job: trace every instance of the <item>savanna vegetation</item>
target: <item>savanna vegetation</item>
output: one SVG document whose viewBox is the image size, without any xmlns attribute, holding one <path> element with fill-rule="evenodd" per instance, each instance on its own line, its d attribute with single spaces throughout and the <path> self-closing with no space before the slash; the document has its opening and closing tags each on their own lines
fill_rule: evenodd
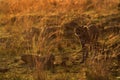
<svg viewBox="0 0 120 80">
<path fill-rule="evenodd" d="M 120 80 L 120 0 L 0 0 L 0 80 Z"/>
</svg>

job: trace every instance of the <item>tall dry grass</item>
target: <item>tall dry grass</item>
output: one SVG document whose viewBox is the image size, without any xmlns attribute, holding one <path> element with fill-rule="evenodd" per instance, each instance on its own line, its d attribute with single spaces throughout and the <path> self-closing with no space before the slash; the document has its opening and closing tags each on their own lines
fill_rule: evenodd
<svg viewBox="0 0 120 80">
<path fill-rule="evenodd" d="M 104 9 L 107 9 L 108 10 L 112 8 L 116 7 L 119 2 L 119 0 L 102 0 L 104 1 L 96 0 L 45 0 L 47 1 L 43 0 L 19 0 L 21 1 L 17 0 L 3 0 L 5 1 L 0 1 L 0 10 L 5 13 L 7 14 L 8 13 L 15 14 L 20 13 L 24 13 L 28 12 L 27 13 L 31 12 L 31 13 L 35 12 L 50 11 L 58 11 L 58 12 L 75 9 L 76 11 L 76 9 L 79 10 L 86 10 L 91 9 L 100 10 L 100 11 Z"/>
<path fill-rule="evenodd" d="M 47 16 L 46 15 L 51 12 L 55 12 L 55 14 L 60 13 L 68 13 L 71 11 L 76 11 L 83 12 L 87 11 L 92 10 L 100 12 L 107 10 L 114 9 L 120 1 L 118 0 L 3 0 L 1 1 L 0 2 L 0 14 L 2 14 L 7 15 L 3 21 L 4 22 L 5 20 L 6 24 L 9 24 L 4 28 L 6 28 L 6 32 L 10 32 L 14 36 L 15 40 L 11 39 L 14 41 L 13 43 L 9 42 L 13 45 L 12 50 L 13 48 L 16 52 L 18 51 L 17 48 L 22 49 L 21 43 L 25 41 L 22 34 L 25 30 L 29 30 L 32 26 L 36 25 L 34 22 L 34 20 L 39 19 L 39 18 L 34 19 L 31 17 L 35 17 L 35 15 L 39 14 L 43 14 L 43 16 Z M 38 49 L 39 50 L 46 55 L 48 55 L 54 50 L 57 45 L 56 43 L 57 43 L 61 42 L 61 38 L 60 34 L 58 30 L 54 33 L 55 32 L 46 35 L 42 35 L 45 33 L 46 27 L 48 27 L 46 21 L 47 23 L 47 21 L 46 17 L 44 17 L 40 22 L 40 20 L 38 21 L 39 25 L 37 25 L 38 27 L 42 30 L 40 36 L 39 34 L 39 38 L 37 42 L 36 43 L 33 35 L 32 40 L 30 46 L 32 43 L 32 51 L 28 49 L 28 53 L 31 51 L 37 53 Z M 36 73 L 35 73 L 38 80 L 45 80 L 46 78 L 46 74 L 42 68 L 41 67 L 42 64 L 39 64 L 39 62 L 36 66 Z M 54 41 L 53 39 L 48 45 L 48 41 L 52 34 L 56 34 L 57 32 L 57 37 Z M 96 64 L 96 63 L 92 65 L 96 65 L 99 71 L 99 64 Z M 10 22 L 6 21 L 9 20 L 10 20 Z M 100 69 L 102 68 L 100 65 Z M 43 19 L 45 18 L 45 20 Z M 13 18 L 13 22 L 12 20 Z M 15 22 L 14 20 L 15 18 Z M 53 45 L 54 44 L 56 45 Z"/>
<path fill-rule="evenodd" d="M 14 21 L 14 24 L 17 24 L 18 27 L 19 24 L 26 27 L 23 28 L 28 28 L 28 26 L 35 24 L 37 24 L 32 22 L 36 22 L 34 21 L 39 20 L 38 22 L 36 23 L 40 22 L 39 21 L 41 15 L 44 17 L 45 16 L 49 16 L 52 14 L 50 13 L 58 14 L 62 13 L 63 14 L 67 14 L 71 13 L 70 17 L 71 16 L 75 15 L 74 14 L 74 13 L 78 13 L 81 14 L 88 11 L 94 11 L 100 13 L 98 12 L 103 12 L 107 11 L 108 14 L 110 10 L 118 9 L 117 8 L 117 6 L 119 2 L 119 0 L 102 0 L 104 1 L 96 0 L 89 0 L 91 1 L 87 0 L 46 0 L 48 1 L 40 0 L 19 0 L 21 1 L 17 0 L 1 0 L 0 3 L 0 13 L 2 16 L 0 20 L 0 24 L 6 24 L 10 25 L 11 23 L 9 22 L 12 22 L 12 26 Z M 39 18 L 33 19 L 34 16 L 40 17 Z"/>
</svg>

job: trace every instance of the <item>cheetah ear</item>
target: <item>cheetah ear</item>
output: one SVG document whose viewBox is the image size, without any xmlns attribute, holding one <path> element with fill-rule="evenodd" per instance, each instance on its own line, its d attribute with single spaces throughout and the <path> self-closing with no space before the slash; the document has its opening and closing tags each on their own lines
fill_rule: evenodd
<svg viewBox="0 0 120 80">
<path fill-rule="evenodd" d="M 85 24 L 84 28 L 88 28 L 87 24 L 86 26 Z"/>
<path fill-rule="evenodd" d="M 85 25 L 83 28 L 86 30 L 89 30 L 89 26 Z"/>
</svg>

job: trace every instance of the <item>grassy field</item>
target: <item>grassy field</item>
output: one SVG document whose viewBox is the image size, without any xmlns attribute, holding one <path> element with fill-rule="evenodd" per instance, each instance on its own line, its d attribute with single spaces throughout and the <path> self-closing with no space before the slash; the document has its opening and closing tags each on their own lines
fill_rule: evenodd
<svg viewBox="0 0 120 80">
<path fill-rule="evenodd" d="M 120 34 L 120 0 L 80 0 L 23 0 L 0 0 L 0 80 L 120 80 Z M 50 54 L 54 55 L 54 59 L 51 58 Z M 91 30 L 90 26 L 94 26 Z M 87 29 L 87 32 L 84 30 Z M 78 29 L 78 33 L 76 32 Z"/>
</svg>

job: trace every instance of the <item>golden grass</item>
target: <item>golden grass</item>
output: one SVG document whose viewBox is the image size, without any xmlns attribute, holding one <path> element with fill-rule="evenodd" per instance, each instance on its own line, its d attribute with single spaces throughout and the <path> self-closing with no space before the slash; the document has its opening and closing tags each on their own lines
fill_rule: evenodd
<svg viewBox="0 0 120 80">
<path fill-rule="evenodd" d="M 12 26 L 15 24 L 17 24 L 17 26 L 21 26 L 27 29 L 34 24 L 35 26 L 35 23 L 34 22 L 41 24 L 39 21 L 40 18 L 35 19 L 31 18 L 37 16 L 43 16 L 42 20 L 44 21 L 44 17 L 45 18 L 48 16 L 54 15 L 55 13 L 55 16 L 61 16 L 61 14 L 66 15 L 66 14 L 71 17 L 75 15 L 75 13 L 80 14 L 87 12 L 89 15 L 89 13 L 94 15 L 94 13 L 90 13 L 91 11 L 99 13 L 106 12 L 107 14 L 112 12 L 112 13 L 116 12 L 113 10 L 117 10 L 117 5 L 120 1 L 118 0 L 103 0 L 105 1 L 94 0 L 88 1 L 90 0 L 46 0 L 48 1 L 42 0 L 3 0 L 1 1 L 0 2 L 0 24 L 5 24 L 10 25 L 11 23 L 13 24 Z M 58 18 L 57 18 L 56 22 L 61 20 Z M 13 20 L 12 22 L 12 18 L 14 20 L 15 18 L 15 23 Z M 36 20 L 38 20 L 38 22 L 34 21 Z M 42 23 L 44 23 L 43 21 Z"/>
<path fill-rule="evenodd" d="M 108 10 L 112 8 L 116 7 L 119 2 L 119 0 L 106 0 L 102 1 L 98 0 L 89 0 L 91 1 L 87 0 L 45 0 L 47 1 L 43 0 L 19 0 L 21 1 L 17 0 L 6 0 L 8 1 L 4 0 L 6 1 L 0 1 L 0 8 L 1 12 L 14 14 L 21 13 L 27 13 L 25 12 L 30 13 L 37 12 L 48 11 L 46 12 L 51 11 L 49 12 L 53 11 L 52 12 L 56 11 L 59 12 L 63 11 L 62 12 L 70 10 L 87 10 L 91 9 L 100 10 L 100 11 L 106 9 Z"/>
<path fill-rule="evenodd" d="M 4 1 L 0 1 L 0 17 L 2 13 L 2 17 L 4 15 L 6 16 L 1 18 L 3 19 L 0 19 L 0 24 L 2 20 L 2 22 L 8 24 L 5 26 L 6 32 L 10 32 L 14 35 L 15 39 L 14 42 L 11 42 L 12 45 L 15 46 L 15 47 L 11 48 L 10 49 L 10 50 L 14 49 L 17 53 L 19 51 L 16 49 L 22 46 L 20 44 L 26 39 L 24 39 L 22 34 L 20 34 L 26 30 L 28 30 L 32 27 L 36 26 L 36 24 L 38 28 L 44 30 L 42 31 L 36 44 L 35 40 L 33 35 L 32 40 L 30 44 L 32 44 L 32 52 L 38 53 L 36 52 L 39 50 L 46 55 L 50 54 L 50 53 L 56 49 L 54 47 L 58 46 L 59 43 L 66 47 L 66 43 L 65 45 L 63 41 L 61 41 L 61 37 L 60 35 L 61 33 L 58 29 L 55 33 L 56 35 L 57 33 L 57 37 L 56 39 L 51 41 L 52 42 L 48 44 L 49 39 L 54 33 L 50 34 L 44 35 L 45 36 L 41 35 L 44 34 L 46 28 L 50 26 L 46 25 L 49 23 L 49 19 L 50 21 L 60 22 L 60 25 L 58 24 L 60 27 L 63 22 L 63 24 L 70 21 L 71 20 L 67 20 L 72 18 L 74 14 L 74 12 L 78 12 L 76 13 L 81 14 L 84 12 L 90 11 L 101 12 L 107 11 L 109 12 L 111 10 L 117 9 L 117 4 L 120 3 L 120 0 L 45 0 L 47 1 L 43 0 L 2 0 Z M 36 71 L 38 71 L 35 75 L 40 80 L 44 80 L 46 76 L 46 73 L 43 72 L 38 63 L 38 65 L 36 67 Z M 98 68 L 98 72 L 103 67 L 98 64 L 90 64 L 92 65 L 96 65 L 95 69 L 96 68 Z M 58 13 L 65 13 L 70 14 L 66 16 L 65 15 L 61 17 L 61 14 L 57 19 Z M 50 20 L 50 19 L 51 13 L 55 13 L 55 15 L 52 14 L 55 18 L 52 20 Z M 40 17 L 42 13 L 42 17 L 39 21 L 39 15 Z M 34 17 L 37 16 L 34 20 L 33 16 Z M 72 14 L 71 14 L 68 13 L 72 12 Z M 38 22 L 34 21 L 37 20 L 38 20 Z M 62 27 L 61 30 L 62 31 L 63 31 Z M 16 46 L 17 46 L 17 48 L 15 48 Z M 41 77 L 38 77 L 39 75 Z M 15 22 L 14 20 L 15 17 Z M 28 52 L 29 54 L 29 49 Z M 13 22 L 12 20 L 13 18 Z M 14 33 L 15 31 L 15 35 Z M 41 73 L 40 71 L 41 69 Z M 54 44 L 56 45 L 53 45 Z M 45 74 L 42 74 L 43 73 Z"/>
</svg>

